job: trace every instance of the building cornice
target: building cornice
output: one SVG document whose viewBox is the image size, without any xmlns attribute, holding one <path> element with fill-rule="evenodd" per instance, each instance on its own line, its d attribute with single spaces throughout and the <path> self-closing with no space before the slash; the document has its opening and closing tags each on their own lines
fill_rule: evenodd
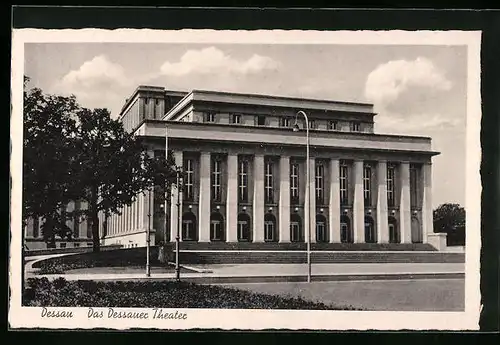
<svg viewBox="0 0 500 345">
<path fill-rule="evenodd" d="M 317 145 L 311 145 L 311 151 L 318 150 L 334 150 L 350 152 L 360 152 L 394 154 L 415 155 L 431 157 L 442 154 L 438 151 L 407 150 L 389 149 L 372 148 L 342 147 L 336 147 Z M 216 145 L 220 145 L 222 141 L 215 139 L 210 140 L 202 139 L 176 138 L 172 138 L 172 139 L 180 142 L 189 141 L 190 143 L 200 141 L 198 142 L 208 143 Z M 136 136 L 139 138 L 158 141 L 158 143 L 164 143 L 166 137 L 158 136 Z M 266 143 L 266 145 L 271 145 L 278 146 L 281 148 L 297 148 L 302 147 L 303 149 L 304 144 L 270 144 Z M 224 144 L 230 146 L 241 146 L 243 143 L 236 141 L 225 141 Z M 246 142 L 245 145 L 262 145 L 262 143 L 253 142 L 255 143 Z M 266 156 L 262 153 L 255 153 L 254 156 Z M 390 160 L 383 159 L 387 162 Z"/>
<path fill-rule="evenodd" d="M 305 145 L 305 131 L 294 132 L 289 128 L 275 128 L 222 124 L 212 124 L 185 122 L 151 120 L 145 120 L 135 133 L 137 137 L 151 138 L 165 138 L 165 132 L 167 127 L 170 140 L 200 142 L 228 145 L 259 145 L 289 147 L 300 147 Z M 369 133 L 335 132 L 317 130 L 311 131 L 310 142 L 311 148 L 326 149 L 377 151 L 384 152 L 401 152 L 434 155 L 440 154 L 431 150 L 431 139 L 427 137 L 418 137 L 374 134 Z"/>
</svg>

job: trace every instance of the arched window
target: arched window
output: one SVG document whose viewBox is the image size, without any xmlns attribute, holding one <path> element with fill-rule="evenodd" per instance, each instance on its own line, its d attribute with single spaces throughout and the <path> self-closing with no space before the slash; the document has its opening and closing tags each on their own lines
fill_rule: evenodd
<svg viewBox="0 0 500 345">
<path fill-rule="evenodd" d="M 352 230 L 350 224 L 350 220 L 348 216 L 344 215 L 343 214 L 340 218 L 340 228 L 341 242 L 344 243 L 353 243 L 353 239 Z"/>
<path fill-rule="evenodd" d="M 392 243 L 400 243 L 400 239 L 398 226 L 397 225 L 397 219 L 396 221 L 395 217 L 389 216 L 388 218 L 389 238 L 389 242 Z"/>
<path fill-rule="evenodd" d="M 210 221 L 210 240 L 213 241 L 223 241 L 225 236 L 224 235 L 224 220 L 223 216 L 219 213 L 215 212 L 211 214 Z"/>
<path fill-rule="evenodd" d="M 290 221 L 290 238 L 292 242 L 299 242 L 303 241 L 302 230 L 302 222 L 301 217 L 297 214 L 291 214 Z"/>
<path fill-rule="evenodd" d="M 327 222 L 325 216 L 321 214 L 317 214 L 319 215 L 316 215 L 316 241 L 319 242 L 327 242 L 328 240 L 327 226 Z"/>
<path fill-rule="evenodd" d="M 244 213 L 240 213 L 238 216 L 237 231 L 238 241 L 250 241 L 250 218 L 248 214 Z"/>
<path fill-rule="evenodd" d="M 277 240 L 276 231 L 276 219 L 274 215 L 270 213 L 266 213 L 264 217 L 264 238 L 266 242 L 270 242 L 275 241 Z"/>
<path fill-rule="evenodd" d="M 191 212 L 187 212 L 182 215 L 182 240 L 185 241 L 196 241 L 197 239 L 196 220 L 196 216 Z"/>
<path fill-rule="evenodd" d="M 368 243 L 376 243 L 376 235 L 374 221 L 372 217 L 370 216 L 365 216 L 365 242 Z"/>
</svg>

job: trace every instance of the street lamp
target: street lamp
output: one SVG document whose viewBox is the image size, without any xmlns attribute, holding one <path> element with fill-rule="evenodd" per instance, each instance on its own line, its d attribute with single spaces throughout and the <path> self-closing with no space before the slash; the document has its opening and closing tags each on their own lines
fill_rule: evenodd
<svg viewBox="0 0 500 345">
<path fill-rule="evenodd" d="M 177 204 L 176 202 L 177 210 L 177 224 L 176 235 L 175 242 L 176 240 L 175 255 L 175 277 L 176 281 L 180 281 L 180 262 L 179 258 L 180 246 L 180 240 L 181 218 L 181 206 L 180 202 L 181 192 L 181 172 L 180 167 L 176 167 L 176 177 L 177 199 Z M 166 126 L 165 131 L 165 158 L 168 163 L 168 126 Z M 167 215 L 167 200 L 169 199 L 171 190 L 168 188 L 166 188 L 165 193 L 166 193 L 165 200 L 165 220 Z M 166 223 L 164 237 L 166 242 Z M 164 184 L 167 186 L 167 183 Z"/>
<path fill-rule="evenodd" d="M 176 265 L 175 269 L 176 277 L 176 281 L 180 281 L 180 263 L 179 259 L 180 245 L 180 239 L 181 217 L 180 201 L 181 191 L 181 173 L 180 168 L 176 168 L 177 182 L 176 188 L 177 187 L 177 220 L 176 243 Z"/>
<path fill-rule="evenodd" d="M 309 130 L 309 122 L 307 114 L 303 111 L 298 111 L 295 118 L 295 122 L 293 126 L 293 131 L 296 132 L 300 131 L 300 128 L 298 124 L 298 116 L 301 115 L 304 117 L 306 125 L 306 175 L 305 208 L 305 227 L 307 251 L 307 263 L 308 269 L 307 282 L 310 283 L 311 281 L 311 239 L 310 218 L 311 220 L 310 211 L 310 170 L 309 153 L 310 149 Z"/>
<path fill-rule="evenodd" d="M 151 216 L 152 216 L 151 212 L 153 202 L 152 199 L 152 190 L 154 187 L 154 185 L 149 189 L 148 194 L 148 225 L 146 235 L 147 236 L 146 241 L 147 246 L 146 247 L 146 277 L 150 277 L 151 273 L 150 260 L 150 252 L 151 240 L 150 236 L 151 232 Z"/>
</svg>

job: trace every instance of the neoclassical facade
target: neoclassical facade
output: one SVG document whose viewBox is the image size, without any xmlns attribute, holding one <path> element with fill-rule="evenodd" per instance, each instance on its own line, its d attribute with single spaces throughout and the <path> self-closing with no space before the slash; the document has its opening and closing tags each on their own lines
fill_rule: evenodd
<svg viewBox="0 0 500 345">
<path fill-rule="evenodd" d="M 177 165 L 183 168 L 182 192 L 165 197 L 163 188 L 156 186 L 155 191 L 142 193 L 132 205 L 123 209 L 122 213 L 101 221 L 102 244 L 121 244 L 127 247 L 145 246 L 148 229 L 153 244 L 162 241 L 174 241 L 179 229 L 181 241 L 202 242 L 307 242 L 306 222 L 309 217 L 310 239 L 315 243 L 426 243 L 433 232 L 432 207 L 432 157 L 438 153 L 431 150 L 431 138 L 424 137 L 375 134 L 374 128 L 375 115 L 372 104 L 367 104 L 194 90 L 188 93 L 165 90 L 161 87 L 141 86 L 124 103 L 120 116 L 125 128 L 144 140 L 151 155 L 165 156 L 166 145 L 173 152 Z M 306 131 L 304 117 L 297 117 L 300 131 L 292 131 L 298 110 L 305 112 L 309 118 L 310 158 L 306 161 Z M 306 185 L 309 185 L 310 196 L 309 209 L 306 200 Z M 310 172 L 308 180 L 306 176 L 307 165 Z"/>
</svg>

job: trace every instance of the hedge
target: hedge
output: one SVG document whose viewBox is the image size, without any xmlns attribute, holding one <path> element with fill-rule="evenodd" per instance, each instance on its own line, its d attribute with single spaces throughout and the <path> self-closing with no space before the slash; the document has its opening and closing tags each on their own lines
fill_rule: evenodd
<svg viewBox="0 0 500 345">
<path fill-rule="evenodd" d="M 34 263 L 32 267 L 40 269 L 39 273 L 44 274 L 61 274 L 71 269 L 101 267 L 132 267 L 145 266 L 146 260 L 146 247 L 139 247 L 141 248 L 120 249 L 95 253 L 91 252 L 50 258 L 45 260 Z M 152 246 L 150 252 L 150 261 L 151 267 L 165 267 L 166 265 L 158 261 L 158 246 Z"/>
<path fill-rule="evenodd" d="M 202 285 L 185 282 L 161 281 L 118 281 L 114 282 L 84 281 L 70 281 L 60 278 L 50 281 L 46 278 L 29 278 L 23 293 L 23 306 L 52 307 L 130 307 L 153 308 L 206 308 L 229 309 L 297 309 L 320 310 L 355 310 L 351 307 L 340 307 L 317 302 L 307 301 L 299 297 L 295 298 L 272 295 L 260 294 L 238 289 L 211 285 Z"/>
</svg>

